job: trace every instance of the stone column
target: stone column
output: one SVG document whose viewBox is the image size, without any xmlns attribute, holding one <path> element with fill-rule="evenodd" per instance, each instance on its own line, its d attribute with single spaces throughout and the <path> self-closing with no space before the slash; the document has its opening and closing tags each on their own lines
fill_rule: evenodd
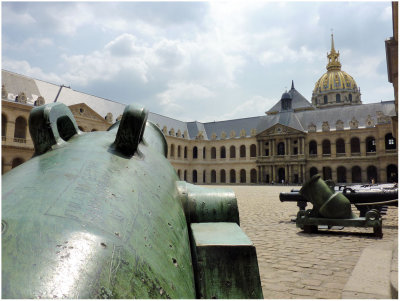
<svg viewBox="0 0 400 301">
<path fill-rule="evenodd" d="M 286 164 L 285 167 L 285 182 L 288 181 L 289 181 L 289 165 Z"/>
<path fill-rule="evenodd" d="M 378 179 L 380 183 L 382 183 L 387 181 L 387 177 L 386 170 L 385 168 L 378 168 L 377 171 L 378 175 Z"/>
<path fill-rule="evenodd" d="M 332 168 L 332 180 L 335 182 L 337 182 L 337 168 Z"/>
<path fill-rule="evenodd" d="M 352 178 L 351 167 L 347 167 L 349 168 L 346 167 L 346 181 L 348 183 L 352 183 Z"/>
<path fill-rule="evenodd" d="M 262 168 L 262 176 L 261 174 L 262 183 L 265 183 L 265 165 L 263 165 Z"/>
<path fill-rule="evenodd" d="M 287 156 L 288 154 L 288 144 L 287 140 L 289 139 L 285 138 L 284 143 L 284 155 Z"/>
<path fill-rule="evenodd" d="M 7 123 L 6 133 L 7 141 L 9 140 L 12 141 L 13 136 L 14 138 L 15 124 L 15 120 L 8 120 Z"/>
<path fill-rule="evenodd" d="M 306 138 L 302 137 L 300 139 L 300 145 L 299 149 L 300 148 L 299 152 L 300 154 L 304 154 L 305 152 L 305 139 Z"/>
<path fill-rule="evenodd" d="M 350 157 L 351 155 L 351 146 L 350 141 L 345 141 L 345 151 L 346 157 Z"/>
<path fill-rule="evenodd" d="M 289 138 L 287 139 L 288 143 L 288 153 L 286 153 L 290 156 L 292 152 L 291 151 L 291 139 Z"/>
<path fill-rule="evenodd" d="M 272 144 L 271 155 L 274 156 L 275 156 L 276 152 L 275 147 L 276 142 L 275 144 L 275 139 L 272 139 Z"/>
<path fill-rule="evenodd" d="M 261 166 L 258 166 L 258 183 L 261 184 Z"/>
<path fill-rule="evenodd" d="M 331 142 L 331 155 L 333 158 L 336 157 L 336 141 L 332 142 L 334 143 Z"/>
<path fill-rule="evenodd" d="M 364 139 L 362 142 L 360 138 L 360 148 L 361 156 L 364 156 L 365 158 L 366 154 L 366 142 Z"/>
<path fill-rule="evenodd" d="M 317 142 L 317 150 L 318 158 L 322 158 L 322 144 L 321 142 Z"/>
<path fill-rule="evenodd" d="M 370 181 L 370 179 L 368 179 L 367 174 L 367 169 L 366 165 L 365 167 L 360 166 L 361 168 L 361 179 L 362 183 L 369 183 Z"/>
</svg>

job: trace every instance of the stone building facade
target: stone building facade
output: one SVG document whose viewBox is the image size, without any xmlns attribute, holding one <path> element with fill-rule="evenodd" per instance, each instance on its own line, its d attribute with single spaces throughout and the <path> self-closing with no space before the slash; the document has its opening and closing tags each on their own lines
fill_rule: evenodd
<svg viewBox="0 0 400 301">
<path fill-rule="evenodd" d="M 397 182 L 398 154 L 397 137 L 392 125 L 397 115 L 396 101 L 389 101 L 362 105 L 360 90 L 352 77 L 340 69 L 339 53 L 335 50 L 332 36 L 331 51 L 328 55 L 327 71 L 315 84 L 311 103 L 296 90 L 293 82 L 290 90 L 284 93 L 279 101 L 262 116 L 206 123 L 194 122 L 184 122 L 150 112 L 148 119 L 154 123 L 163 131 L 168 143 L 168 158 L 176 170 L 178 176 L 183 180 L 199 184 L 220 184 L 224 183 L 243 184 L 302 183 L 317 173 L 338 183 Z M 33 153 L 33 145 L 27 128 L 29 112 L 36 105 L 52 102 L 62 102 L 70 107 L 82 131 L 105 130 L 122 115 L 125 105 L 116 102 L 76 91 L 68 87 L 56 85 L 2 70 L 2 173 L 6 172 L 30 158 Z"/>
</svg>

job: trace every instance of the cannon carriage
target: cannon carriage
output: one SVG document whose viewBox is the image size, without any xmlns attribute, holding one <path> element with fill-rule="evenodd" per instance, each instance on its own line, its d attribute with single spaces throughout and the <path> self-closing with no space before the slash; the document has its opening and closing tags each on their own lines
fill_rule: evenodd
<svg viewBox="0 0 400 301">
<path fill-rule="evenodd" d="M 385 185 L 381 186 L 373 185 L 341 186 L 337 187 L 332 181 L 323 181 L 320 175 L 317 174 L 304 184 L 300 190 L 293 190 L 288 193 L 280 193 L 280 202 L 296 202 L 299 209 L 295 221 L 297 226 L 307 232 L 316 232 L 319 226 L 326 226 L 330 228 L 334 226 L 347 227 L 369 227 L 373 228 L 375 236 L 382 237 L 382 221 L 381 214 L 384 213 L 387 206 L 398 206 L 398 192 L 397 185 Z M 356 216 L 352 211 L 351 207 L 352 203 L 360 212 L 360 217 Z M 311 203 L 313 205 L 312 209 L 306 209 L 307 203 Z"/>
</svg>

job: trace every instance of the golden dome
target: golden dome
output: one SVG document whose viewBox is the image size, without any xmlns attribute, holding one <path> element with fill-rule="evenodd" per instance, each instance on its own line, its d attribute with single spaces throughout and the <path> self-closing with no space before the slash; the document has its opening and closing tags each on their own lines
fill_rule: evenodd
<svg viewBox="0 0 400 301">
<path fill-rule="evenodd" d="M 316 83 L 314 88 L 313 93 L 325 92 L 333 90 L 350 90 L 354 91 L 357 87 L 355 80 L 347 73 L 341 70 L 341 64 L 339 60 L 339 52 L 336 52 L 334 47 L 333 34 L 331 37 L 332 40 L 331 45 L 331 52 L 327 55 L 328 59 L 328 63 L 326 67 L 328 71 L 320 77 L 320 78 Z"/>
</svg>

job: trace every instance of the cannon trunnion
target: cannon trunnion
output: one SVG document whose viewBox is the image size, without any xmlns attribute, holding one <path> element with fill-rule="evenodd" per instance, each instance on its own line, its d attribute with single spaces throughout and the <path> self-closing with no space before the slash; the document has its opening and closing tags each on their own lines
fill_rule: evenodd
<svg viewBox="0 0 400 301">
<path fill-rule="evenodd" d="M 30 117 L 30 131 L 35 147 L 35 157 L 5 174 L 2 183 L 2 298 L 178 298 L 263 298 L 255 247 L 240 228 L 236 197 L 231 190 L 201 188 L 179 180 L 174 169 L 166 158 L 167 144 L 161 131 L 147 119 L 147 110 L 137 106 L 127 106 L 120 122 L 115 124 L 106 132 L 83 133 L 79 130 L 71 112 L 64 104 L 54 104 L 33 108 Z M 237 266 L 244 267 L 237 275 Z M 205 232 L 208 225 L 213 231 Z M 229 232 L 230 240 L 224 239 Z"/>
</svg>

